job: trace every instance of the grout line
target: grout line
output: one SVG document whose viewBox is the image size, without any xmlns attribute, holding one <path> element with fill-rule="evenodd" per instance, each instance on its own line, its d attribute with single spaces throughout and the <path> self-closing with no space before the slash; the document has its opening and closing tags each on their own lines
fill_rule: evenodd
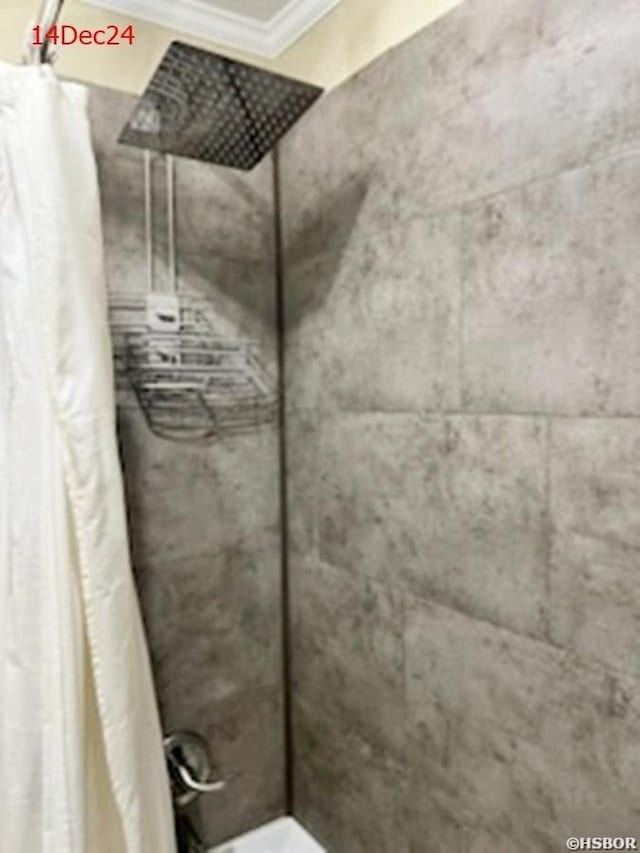
<svg viewBox="0 0 640 853">
<path fill-rule="evenodd" d="M 427 593 L 419 592 L 407 581 L 391 581 L 381 575 L 376 577 L 352 565 L 348 570 L 332 562 L 320 558 L 319 563 L 320 568 L 326 567 L 349 578 L 350 582 L 359 585 L 369 584 L 390 591 L 403 599 L 403 612 L 406 630 L 408 611 L 414 607 L 434 606 L 475 622 L 486 624 L 500 631 L 525 641 L 549 647 L 560 652 L 576 655 L 569 647 L 550 640 L 540 633 L 531 633 L 520 629 L 467 607 L 461 606 L 459 602 L 449 599 L 446 595 L 433 591 Z"/>
<path fill-rule="evenodd" d="M 505 195 L 509 195 L 521 190 L 527 190 L 541 184 L 549 183 L 565 176 L 602 167 L 606 165 L 640 158 L 640 144 L 620 144 L 593 156 L 585 155 L 579 159 L 571 160 L 554 168 L 514 179 L 496 187 L 483 189 L 480 183 L 476 192 L 464 194 L 464 190 L 460 190 L 457 197 L 454 188 L 453 197 L 447 196 L 448 190 L 444 190 L 440 201 L 422 206 L 419 215 L 423 219 L 439 218 L 460 211 L 464 215 L 478 207 L 481 207 Z M 387 232 L 383 223 L 372 229 L 371 239 Z M 339 188 L 349 182 L 352 178 L 346 178 L 338 183 Z M 366 165 L 369 169 L 378 160 L 373 156 L 373 163 L 368 161 Z"/>
<path fill-rule="evenodd" d="M 287 459 L 285 357 L 285 331 L 286 327 L 284 281 L 279 146 L 275 146 L 273 153 L 273 178 L 276 308 L 277 363 L 278 373 L 278 422 L 281 570 L 282 675 L 284 743 L 285 803 L 287 815 L 293 815 L 295 807 L 294 794 L 294 741 L 292 703 L 292 681 L 291 602 L 289 564 L 289 528 L 287 482 Z"/>
<path fill-rule="evenodd" d="M 551 584 L 552 562 L 553 530 L 553 523 L 551 485 L 552 446 L 553 426 L 552 417 L 547 417 L 544 425 L 545 435 L 545 448 L 544 453 L 545 461 L 544 480 L 546 528 L 545 535 L 545 577 L 544 581 L 545 609 L 543 616 L 543 627 L 545 638 L 549 644 L 553 644 L 551 627 L 552 621 L 552 599 Z"/>
<path fill-rule="evenodd" d="M 427 412 L 426 414 L 437 416 L 471 416 L 484 417 L 547 418 L 570 420 L 618 420 L 622 419 L 640 420 L 640 412 L 633 414 L 601 413 L 561 413 L 550 411 L 523 410 L 519 411 L 484 410 L 468 408 L 461 410 L 448 410 Z"/>
<path fill-rule="evenodd" d="M 402 674 L 402 699 L 403 705 L 401 718 L 403 727 L 402 750 L 402 757 L 406 767 L 409 766 L 411 728 L 409 720 L 409 710 L 410 706 L 409 687 L 408 651 L 407 634 L 408 630 L 407 609 L 407 596 L 404 591 L 399 594 L 400 606 L 401 630 Z M 388 590 L 389 587 L 385 585 Z"/>
<path fill-rule="evenodd" d="M 441 205 L 436 204 L 433 208 L 425 208 L 425 214 L 448 212 L 461 208 L 466 209 L 471 209 L 482 206 L 503 196 L 532 188 L 537 185 L 556 181 L 564 176 L 586 171 L 606 165 L 636 159 L 640 156 L 640 146 L 630 147 L 623 145 L 593 156 L 569 162 L 547 171 L 543 170 L 523 179 L 513 181 L 486 191 L 481 191 L 476 195 L 470 195 L 465 198 L 456 199 Z"/>
<path fill-rule="evenodd" d="M 463 255 L 465 249 L 464 236 L 464 218 L 461 208 L 457 212 L 458 219 L 456 248 L 457 252 L 458 294 L 458 322 L 457 326 L 458 340 L 458 366 L 457 377 L 458 381 L 457 400 L 459 407 L 463 408 L 466 367 L 466 355 L 464 339 L 466 316 L 467 287 L 464 272 L 465 265 Z"/>
<path fill-rule="evenodd" d="M 313 414 L 321 421 L 347 417 L 376 416 L 384 417 L 403 416 L 434 420 L 450 418 L 535 418 L 574 421 L 612 421 L 619 420 L 640 421 L 640 413 L 577 413 L 573 414 L 548 411 L 524 410 L 512 411 L 496 409 L 452 408 L 435 409 L 417 407 L 413 408 L 347 408 L 343 407 L 325 408 L 311 405 L 292 408 L 291 412 Z"/>
</svg>

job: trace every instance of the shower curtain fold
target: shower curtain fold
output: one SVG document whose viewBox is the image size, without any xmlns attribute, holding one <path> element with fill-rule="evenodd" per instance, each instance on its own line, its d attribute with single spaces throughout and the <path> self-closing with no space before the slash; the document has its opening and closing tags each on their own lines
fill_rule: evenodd
<svg viewBox="0 0 640 853">
<path fill-rule="evenodd" d="M 115 437 L 114 406 L 97 184 L 86 109 L 86 90 L 59 82 L 49 67 L 0 67 L 0 853 L 175 853 L 170 800 L 148 654 L 130 570 L 122 485 Z"/>
</svg>

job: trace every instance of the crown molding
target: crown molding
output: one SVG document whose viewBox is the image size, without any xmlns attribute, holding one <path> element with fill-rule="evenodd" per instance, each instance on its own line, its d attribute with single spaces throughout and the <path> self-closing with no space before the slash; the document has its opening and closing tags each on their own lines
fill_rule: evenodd
<svg viewBox="0 0 640 853">
<path fill-rule="evenodd" d="M 269 20 L 261 21 L 244 15 L 213 7 L 202 0 L 102 0 L 84 0 L 90 5 L 149 22 L 226 46 L 267 58 L 275 58 L 285 50 L 340 2 L 340 0 L 291 0 Z"/>
</svg>

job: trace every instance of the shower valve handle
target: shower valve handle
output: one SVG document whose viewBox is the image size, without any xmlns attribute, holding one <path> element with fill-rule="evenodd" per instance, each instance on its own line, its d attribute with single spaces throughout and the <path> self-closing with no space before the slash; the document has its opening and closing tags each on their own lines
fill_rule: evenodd
<svg viewBox="0 0 640 853">
<path fill-rule="evenodd" d="M 201 781 L 195 778 L 187 767 L 175 761 L 174 768 L 182 783 L 187 789 L 203 794 L 217 792 L 223 790 L 226 784 L 223 780 L 209 781 Z"/>
<path fill-rule="evenodd" d="M 206 741 L 203 737 L 193 732 L 177 732 L 165 737 L 164 744 L 168 766 L 172 782 L 173 796 L 178 807 L 183 807 L 195 799 L 198 795 L 219 792 L 225 788 L 225 782 L 218 779 L 212 779 L 212 766 Z"/>
</svg>

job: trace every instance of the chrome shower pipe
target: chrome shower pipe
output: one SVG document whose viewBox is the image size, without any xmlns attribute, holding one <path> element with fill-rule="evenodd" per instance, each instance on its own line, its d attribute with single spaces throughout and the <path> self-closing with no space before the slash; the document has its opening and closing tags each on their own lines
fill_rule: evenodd
<svg viewBox="0 0 640 853">
<path fill-rule="evenodd" d="M 165 157 L 166 179 L 167 218 L 168 238 L 168 256 L 170 289 L 172 294 L 177 294 L 177 270 L 176 247 L 175 222 L 175 176 L 174 159 L 172 155 L 168 154 Z"/>
<path fill-rule="evenodd" d="M 154 289 L 154 263 L 153 240 L 153 209 L 152 186 L 152 153 L 148 150 L 144 150 L 144 195 L 145 217 L 145 235 L 147 267 L 147 289 L 148 293 L 152 293 Z"/>
<path fill-rule="evenodd" d="M 144 149 L 144 194 L 145 216 L 145 234 L 147 265 L 147 288 L 148 294 L 154 292 L 155 284 L 155 269 L 154 246 L 153 186 L 154 156 L 152 151 Z M 174 158 L 167 154 L 164 158 L 165 171 L 168 256 L 169 280 L 170 292 L 175 295 L 178 291 L 175 222 L 175 173 Z"/>
</svg>

